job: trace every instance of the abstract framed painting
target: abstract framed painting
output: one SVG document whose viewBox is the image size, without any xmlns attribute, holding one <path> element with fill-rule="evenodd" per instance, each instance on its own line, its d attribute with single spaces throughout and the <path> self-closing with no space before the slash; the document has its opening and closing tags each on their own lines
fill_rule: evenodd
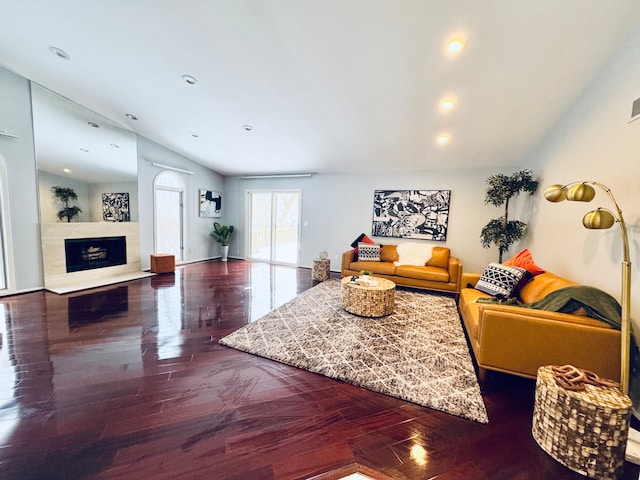
<svg viewBox="0 0 640 480">
<path fill-rule="evenodd" d="M 214 218 L 221 217 L 222 198 L 220 192 L 205 190 L 201 189 L 199 192 L 199 211 L 200 217 Z"/>
<path fill-rule="evenodd" d="M 439 241 L 445 241 L 447 234 L 451 190 L 374 190 L 372 235 L 376 236 Z"/>
<path fill-rule="evenodd" d="M 122 222 L 126 222 L 130 221 L 130 212 L 129 193 L 102 193 L 103 221 Z"/>
</svg>

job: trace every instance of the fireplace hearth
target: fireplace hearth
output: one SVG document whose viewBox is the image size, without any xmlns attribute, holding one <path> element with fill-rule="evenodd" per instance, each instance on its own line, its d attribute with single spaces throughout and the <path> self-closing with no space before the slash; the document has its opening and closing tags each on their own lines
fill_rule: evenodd
<svg viewBox="0 0 640 480">
<path fill-rule="evenodd" d="M 112 237 L 83 238 L 75 239 L 65 239 L 65 246 L 66 268 L 67 273 L 113 266 L 124 265 L 127 263 L 126 252 L 126 236 Z"/>
</svg>

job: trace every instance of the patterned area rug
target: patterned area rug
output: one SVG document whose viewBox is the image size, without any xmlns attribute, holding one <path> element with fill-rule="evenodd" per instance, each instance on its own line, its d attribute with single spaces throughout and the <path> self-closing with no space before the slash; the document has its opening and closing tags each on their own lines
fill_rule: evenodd
<svg viewBox="0 0 640 480">
<path fill-rule="evenodd" d="M 350 314 L 340 307 L 341 284 L 339 280 L 332 279 L 317 285 L 256 321 L 221 339 L 221 344 L 350 383 L 364 388 L 482 423 L 488 423 L 488 418 L 454 300 L 446 296 L 397 289 L 394 313 L 382 318 L 365 318 Z"/>
</svg>

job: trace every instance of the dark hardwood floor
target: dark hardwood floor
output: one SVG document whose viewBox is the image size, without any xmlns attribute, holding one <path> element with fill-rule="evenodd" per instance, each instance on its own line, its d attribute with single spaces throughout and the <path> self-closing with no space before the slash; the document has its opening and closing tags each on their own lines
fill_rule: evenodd
<svg viewBox="0 0 640 480">
<path fill-rule="evenodd" d="M 310 270 L 238 261 L 197 263 L 178 268 L 174 273 L 66 295 L 40 292 L 1 298 L 0 391 L 0 479 L 277 479 L 338 478 L 328 471 L 357 471 L 394 479 L 575 479 L 582 478 L 556 462 L 538 447 L 531 435 L 534 381 L 494 374 L 481 384 L 490 422 L 483 425 L 392 398 L 219 345 L 217 340 L 313 286 Z M 637 479 L 639 467 L 626 463 L 624 479 Z"/>
</svg>

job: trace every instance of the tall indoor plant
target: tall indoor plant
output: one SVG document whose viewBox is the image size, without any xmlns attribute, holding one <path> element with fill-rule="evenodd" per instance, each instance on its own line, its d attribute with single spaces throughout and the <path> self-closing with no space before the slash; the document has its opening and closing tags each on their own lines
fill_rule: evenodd
<svg viewBox="0 0 640 480">
<path fill-rule="evenodd" d="M 234 227 L 232 226 L 222 225 L 218 222 L 214 222 L 214 229 L 209 235 L 213 237 L 221 246 L 222 261 L 227 261 L 230 240 L 234 231 Z"/>
<path fill-rule="evenodd" d="M 78 199 L 77 195 L 73 189 L 68 187 L 53 186 L 51 189 L 56 197 L 64 204 L 64 208 L 60 210 L 57 214 L 58 219 L 61 220 L 64 218 L 69 222 L 82 211 L 79 207 L 74 205 L 70 206 L 69 203 L 72 200 L 76 200 Z"/>
<path fill-rule="evenodd" d="M 502 262 L 503 254 L 517 241 L 521 239 L 524 234 L 526 223 L 518 220 L 509 220 L 509 203 L 510 199 L 522 192 L 528 192 L 531 196 L 536 192 L 539 182 L 533 179 L 533 173 L 529 170 L 521 170 L 509 176 L 502 174 L 491 175 L 486 181 L 487 187 L 484 203 L 499 207 L 504 205 L 504 215 L 497 219 L 492 219 L 481 231 L 481 243 L 484 248 L 489 248 L 493 244 L 499 248 L 499 262 Z"/>
</svg>

